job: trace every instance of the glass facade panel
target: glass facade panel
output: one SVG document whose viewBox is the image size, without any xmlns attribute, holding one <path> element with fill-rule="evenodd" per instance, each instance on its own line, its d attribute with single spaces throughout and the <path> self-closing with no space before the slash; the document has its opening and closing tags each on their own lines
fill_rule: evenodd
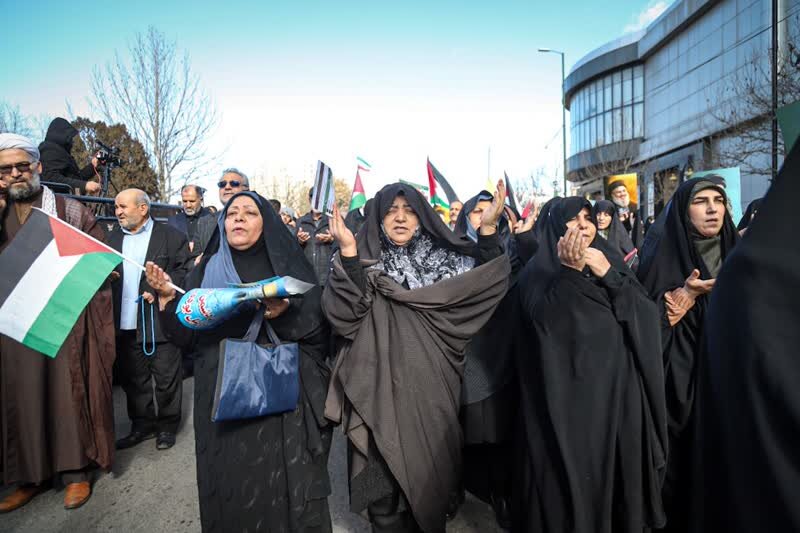
<svg viewBox="0 0 800 533">
<path fill-rule="evenodd" d="M 632 106 L 625 106 L 623 109 L 623 131 L 622 135 L 624 140 L 631 139 L 633 138 L 633 110 Z"/>
<path fill-rule="evenodd" d="M 605 110 L 604 101 L 604 93 L 602 80 L 597 82 L 595 87 L 597 96 L 596 97 L 597 112 L 602 114 Z"/>
<path fill-rule="evenodd" d="M 632 103 L 633 98 L 632 83 L 632 69 L 626 69 L 621 73 L 623 74 L 622 83 L 622 101 L 623 105 L 627 105 Z"/>
<path fill-rule="evenodd" d="M 639 65 L 611 73 L 584 86 L 574 94 L 570 106 L 571 142 L 571 153 L 575 154 L 607 144 L 644 137 L 644 86 L 643 67 Z"/>
<path fill-rule="evenodd" d="M 633 106 L 633 124 L 634 128 L 633 135 L 634 138 L 639 138 L 644 136 L 644 103 L 638 103 Z"/>
<path fill-rule="evenodd" d="M 644 79 L 642 75 L 638 76 L 638 77 L 634 75 L 633 82 L 633 101 L 636 102 L 643 100 L 644 89 L 643 84 Z"/>
</svg>

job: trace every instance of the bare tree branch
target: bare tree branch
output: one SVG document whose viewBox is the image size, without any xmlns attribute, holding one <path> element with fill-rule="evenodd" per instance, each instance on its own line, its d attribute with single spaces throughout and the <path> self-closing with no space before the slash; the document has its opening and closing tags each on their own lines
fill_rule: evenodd
<svg viewBox="0 0 800 533">
<path fill-rule="evenodd" d="M 118 122 L 126 124 L 133 136 L 142 143 L 157 174 L 160 198 L 165 201 L 177 193 L 183 185 L 194 180 L 201 169 L 215 157 L 205 149 L 206 140 L 218 123 L 218 115 L 213 101 L 202 89 L 199 77 L 193 73 L 188 53 L 179 54 L 176 43 L 151 26 L 144 34 L 138 33 L 129 47 L 127 61 L 116 51 L 113 60 L 101 68 L 94 68 L 91 83 L 92 95 L 91 106 L 109 122 Z"/>
</svg>

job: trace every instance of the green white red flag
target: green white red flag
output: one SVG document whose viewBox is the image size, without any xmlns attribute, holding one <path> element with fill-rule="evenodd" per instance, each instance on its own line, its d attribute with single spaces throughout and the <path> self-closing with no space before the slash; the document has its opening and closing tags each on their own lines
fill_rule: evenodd
<svg viewBox="0 0 800 533">
<path fill-rule="evenodd" d="M 0 262 L 3 266 L 0 282 L 0 333 L 50 357 L 55 357 L 83 310 L 110 273 L 123 259 L 117 252 L 65 222 L 35 208 L 20 231 L 0 256 Z"/>
</svg>

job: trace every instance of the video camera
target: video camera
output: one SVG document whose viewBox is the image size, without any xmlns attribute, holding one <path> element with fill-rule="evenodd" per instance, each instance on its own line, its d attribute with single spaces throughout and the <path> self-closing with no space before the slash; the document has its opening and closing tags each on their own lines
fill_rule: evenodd
<svg viewBox="0 0 800 533">
<path fill-rule="evenodd" d="M 99 147 L 95 157 L 98 159 L 99 163 L 107 167 L 121 167 L 123 163 L 119 155 L 120 150 L 116 147 L 111 147 L 98 140 L 94 140 Z"/>
</svg>

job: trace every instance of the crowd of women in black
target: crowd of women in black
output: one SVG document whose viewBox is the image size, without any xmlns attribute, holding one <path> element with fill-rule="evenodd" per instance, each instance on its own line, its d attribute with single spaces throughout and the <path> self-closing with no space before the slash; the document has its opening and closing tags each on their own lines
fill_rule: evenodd
<svg viewBox="0 0 800 533">
<path fill-rule="evenodd" d="M 725 436 L 740 443 L 750 437 L 736 434 L 736 424 L 764 433 L 760 423 L 797 427 L 797 412 L 783 406 L 787 398 L 750 390 L 768 380 L 796 400 L 789 376 L 757 376 L 727 367 L 725 360 L 753 343 L 726 344 L 706 332 L 723 327 L 730 313 L 774 350 L 786 346 L 753 329 L 764 323 L 743 320 L 768 291 L 780 306 L 797 290 L 796 278 L 766 249 L 782 224 L 775 216 L 798 191 L 790 179 L 777 182 L 743 243 L 732 220 L 723 181 L 713 176 L 685 181 L 649 230 L 636 261 L 629 259 L 633 246 L 609 205 L 573 197 L 552 199 L 541 208 L 538 218 L 514 230 L 501 181 L 494 195 L 484 191 L 465 203 L 452 232 L 418 191 L 402 183 L 385 186 L 368 204 L 360 228 L 355 234 L 336 209 L 328 224 L 337 245 L 327 282 L 298 299 L 261 301 L 262 313 L 280 339 L 300 344 L 300 399 L 294 411 L 253 419 L 212 423 L 210 419 L 221 340 L 245 335 L 253 313 L 242 313 L 217 329 L 197 334 L 183 328 L 174 317 L 177 300 L 164 272 L 148 263 L 147 280 L 158 291 L 161 317 L 175 343 L 197 349 L 194 420 L 201 518 L 204 531 L 331 532 L 327 460 L 335 425 L 347 436 L 351 510 L 367 515 L 375 532 L 442 532 L 466 490 L 491 503 L 502 527 L 519 532 L 751 531 L 762 497 L 774 496 L 767 521 L 782 527 L 800 521 L 782 489 L 797 485 L 797 461 L 777 465 L 769 459 L 787 457 L 770 445 L 728 446 Z M 229 201 L 200 265 L 188 276 L 185 289 L 252 282 L 279 275 L 315 282 L 314 270 L 270 203 L 254 192 L 240 192 Z M 734 460 L 744 461 L 748 451 L 759 457 L 761 470 L 748 469 L 750 476 L 775 474 L 777 488 L 760 495 L 741 485 Z M 765 291 L 770 279 L 756 272 L 761 259 L 768 260 L 784 289 Z M 729 289 L 715 301 L 721 270 Z M 749 303 L 737 303 L 736 290 L 749 295 Z M 724 413 L 729 400 L 741 413 Z M 730 259 L 745 255 L 746 266 Z M 729 387 L 739 376 L 742 389 Z M 730 399 L 714 395 L 724 388 Z"/>
</svg>

